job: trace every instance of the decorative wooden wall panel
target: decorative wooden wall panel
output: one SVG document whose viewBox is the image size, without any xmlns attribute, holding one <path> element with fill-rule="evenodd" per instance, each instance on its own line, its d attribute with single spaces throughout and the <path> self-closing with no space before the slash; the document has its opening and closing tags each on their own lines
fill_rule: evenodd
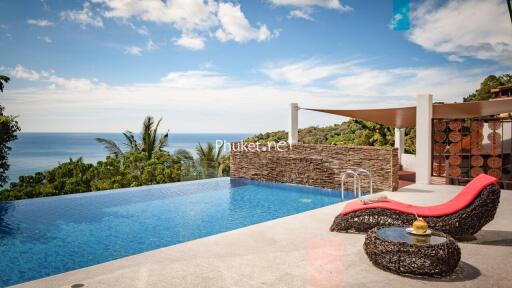
<svg viewBox="0 0 512 288">
<path fill-rule="evenodd" d="M 490 118 L 486 119 L 433 119 L 432 144 L 432 176 L 438 176 L 445 177 L 449 179 L 451 183 L 458 184 L 460 180 L 466 181 L 477 176 L 482 173 L 486 173 L 499 179 L 502 183 L 507 182 L 512 186 L 512 152 L 511 143 L 512 128 L 511 119 L 505 119 Z M 503 133 L 505 121 L 509 123 L 507 129 L 511 130 L 506 140 Z M 507 145 L 507 151 L 504 151 L 504 141 L 509 141 Z"/>
</svg>

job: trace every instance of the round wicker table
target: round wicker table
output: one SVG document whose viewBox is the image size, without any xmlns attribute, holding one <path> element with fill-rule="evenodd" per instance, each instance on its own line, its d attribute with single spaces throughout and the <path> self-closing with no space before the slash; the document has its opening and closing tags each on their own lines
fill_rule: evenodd
<svg viewBox="0 0 512 288">
<path fill-rule="evenodd" d="M 441 277 L 450 275 L 458 265 L 461 257 L 461 252 L 459 247 L 453 238 L 443 233 L 434 230 L 430 236 L 418 236 L 412 235 L 406 232 L 404 227 L 378 227 L 369 231 L 366 236 L 364 244 L 364 250 L 370 261 L 376 266 L 384 270 L 401 275 L 407 275 L 433 277 Z"/>
</svg>

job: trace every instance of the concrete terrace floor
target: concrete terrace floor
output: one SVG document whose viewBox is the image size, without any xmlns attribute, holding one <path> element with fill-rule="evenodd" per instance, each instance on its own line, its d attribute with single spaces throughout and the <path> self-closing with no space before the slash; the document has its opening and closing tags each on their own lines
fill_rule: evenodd
<svg viewBox="0 0 512 288">
<path fill-rule="evenodd" d="M 475 241 L 459 243 L 462 251 L 462 260 L 454 275 L 445 279 L 423 279 L 403 277 L 379 270 L 369 262 L 362 248 L 365 235 L 332 233 L 328 230 L 333 218 L 344 207 L 342 203 L 216 235 L 128 257 L 94 266 L 22 284 L 16 287 L 121 287 L 125 288 L 164 287 L 387 287 L 509 287 L 512 280 L 512 191 L 502 191 L 501 201 L 496 218 L 479 233 Z M 442 203 L 458 192 L 462 187 L 439 185 L 413 185 L 403 188 L 398 192 L 388 193 L 391 198 L 420 205 L 428 205 Z"/>
</svg>

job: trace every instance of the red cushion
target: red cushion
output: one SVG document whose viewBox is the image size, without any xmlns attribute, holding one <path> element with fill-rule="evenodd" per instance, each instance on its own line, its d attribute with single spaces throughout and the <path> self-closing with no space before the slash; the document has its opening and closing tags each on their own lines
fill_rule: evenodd
<svg viewBox="0 0 512 288">
<path fill-rule="evenodd" d="M 447 202 L 438 205 L 430 206 L 417 206 L 389 199 L 387 201 L 364 205 L 360 201 L 355 200 L 346 204 L 341 214 L 345 215 L 352 212 L 367 209 L 381 208 L 393 210 L 409 214 L 416 214 L 422 217 L 438 217 L 452 214 L 468 206 L 483 189 L 488 186 L 496 183 L 498 179 L 485 174 L 480 174 L 480 175 L 467 184 L 457 195 Z"/>
</svg>

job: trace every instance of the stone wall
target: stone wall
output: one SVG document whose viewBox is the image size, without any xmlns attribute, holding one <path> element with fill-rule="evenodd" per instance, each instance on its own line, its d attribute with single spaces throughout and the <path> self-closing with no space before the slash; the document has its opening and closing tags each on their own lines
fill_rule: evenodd
<svg viewBox="0 0 512 288">
<path fill-rule="evenodd" d="M 239 177 L 276 182 L 293 183 L 335 189 L 339 189 L 341 184 L 341 173 L 347 170 L 362 168 L 371 172 L 373 179 L 373 191 L 396 191 L 398 187 L 398 152 L 396 148 L 387 147 L 343 146 L 307 144 L 296 144 L 291 147 L 285 146 L 285 151 L 278 151 L 274 148 L 267 151 L 241 151 L 235 148 L 231 152 L 230 173 L 231 177 Z M 366 176 L 362 176 L 362 191 L 369 191 L 368 180 Z M 346 189 L 352 189 L 352 179 L 346 179 Z M 239 143 L 233 143 L 233 148 Z"/>
</svg>

